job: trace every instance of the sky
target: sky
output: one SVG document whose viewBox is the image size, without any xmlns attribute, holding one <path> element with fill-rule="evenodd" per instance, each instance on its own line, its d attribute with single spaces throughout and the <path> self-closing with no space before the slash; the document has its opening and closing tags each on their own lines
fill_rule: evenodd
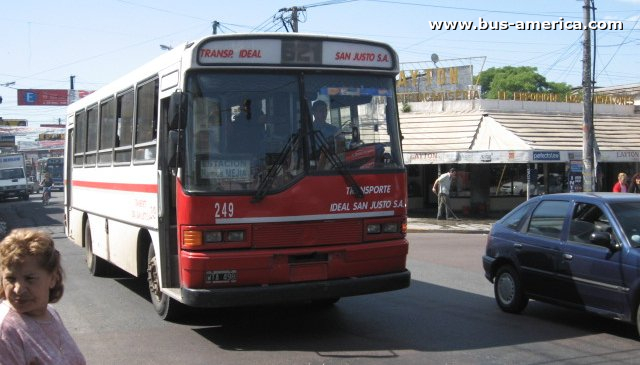
<svg viewBox="0 0 640 365">
<path fill-rule="evenodd" d="M 64 122 L 66 107 L 17 106 L 17 89 L 68 89 L 73 74 L 75 90 L 95 90 L 166 51 L 159 46 L 174 46 L 211 34 L 213 21 L 220 23 L 217 34 L 292 31 L 283 26 L 280 15 L 290 16 L 291 12 L 279 12 L 294 7 L 305 8 L 300 14 L 299 32 L 365 38 L 389 43 L 398 53 L 402 69 L 433 68 L 432 55 L 437 54 L 439 67 L 472 65 L 474 74 L 493 67 L 532 66 L 549 81 L 561 82 L 578 87 L 582 84 L 583 31 L 567 29 L 569 23 L 582 21 L 584 0 L 539 0 L 535 1 L 503 0 L 406 0 L 400 1 L 380 0 L 204 0 L 24 0 L 3 2 L 0 14 L 0 95 L 3 99 L 0 109 L 0 117 L 7 119 L 27 119 L 30 125 Z M 595 32 L 595 81 L 597 87 L 640 84 L 640 0 L 595 0 L 595 21 L 622 21 L 623 30 L 599 30 Z M 492 28 L 503 28 L 503 24 L 532 21 L 556 22 L 555 29 L 544 30 L 492 29 L 483 30 L 431 29 L 431 22 L 471 22 L 482 26 L 481 19 Z"/>
</svg>

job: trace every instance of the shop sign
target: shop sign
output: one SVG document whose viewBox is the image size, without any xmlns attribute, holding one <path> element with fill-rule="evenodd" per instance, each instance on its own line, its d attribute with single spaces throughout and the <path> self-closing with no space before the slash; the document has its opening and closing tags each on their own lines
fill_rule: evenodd
<svg viewBox="0 0 640 365">
<path fill-rule="evenodd" d="M 456 163 L 458 160 L 458 152 L 416 152 L 412 153 L 403 153 L 405 164 L 433 164 Z"/>
<path fill-rule="evenodd" d="M 524 163 L 529 162 L 529 151 L 471 151 L 469 152 L 460 152 L 459 154 L 458 163 Z"/>
<path fill-rule="evenodd" d="M 534 151 L 533 154 L 533 161 L 560 161 L 560 152 L 558 151 Z"/>
<path fill-rule="evenodd" d="M 640 161 L 640 151 L 602 151 L 600 161 L 618 162 L 636 162 Z"/>
</svg>

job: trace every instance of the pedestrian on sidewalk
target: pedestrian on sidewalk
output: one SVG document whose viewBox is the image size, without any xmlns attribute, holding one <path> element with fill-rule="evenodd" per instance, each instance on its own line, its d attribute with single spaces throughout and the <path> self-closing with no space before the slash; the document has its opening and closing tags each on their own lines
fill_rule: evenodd
<svg viewBox="0 0 640 365">
<path fill-rule="evenodd" d="M 621 171 L 618 175 L 618 180 L 614 185 L 612 191 L 618 193 L 625 193 L 628 191 L 627 178 L 627 174 Z"/>
<path fill-rule="evenodd" d="M 436 179 L 433 185 L 432 191 L 438 196 L 438 205 L 437 220 L 449 219 L 449 213 L 451 209 L 449 203 L 449 197 L 451 184 L 452 180 L 456 178 L 456 171 L 453 167 L 448 172 L 441 175 Z"/>
</svg>

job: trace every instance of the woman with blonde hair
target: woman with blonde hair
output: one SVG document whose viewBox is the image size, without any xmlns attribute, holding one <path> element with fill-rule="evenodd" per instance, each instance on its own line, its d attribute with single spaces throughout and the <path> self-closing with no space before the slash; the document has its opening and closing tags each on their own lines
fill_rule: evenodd
<svg viewBox="0 0 640 365">
<path fill-rule="evenodd" d="M 0 277 L 2 289 L 0 293 L 0 361 L 3 365 L 54 364 L 85 365 L 85 360 L 77 345 L 65 327 L 60 316 L 50 303 L 56 303 L 61 299 L 64 289 L 60 253 L 55 249 L 53 239 L 45 232 L 29 229 L 14 229 L 0 243 Z"/>
<path fill-rule="evenodd" d="M 613 192 L 624 193 L 628 191 L 627 181 L 626 183 L 627 178 L 627 174 L 621 171 L 618 175 L 618 181 L 614 184 L 613 188 Z"/>
</svg>

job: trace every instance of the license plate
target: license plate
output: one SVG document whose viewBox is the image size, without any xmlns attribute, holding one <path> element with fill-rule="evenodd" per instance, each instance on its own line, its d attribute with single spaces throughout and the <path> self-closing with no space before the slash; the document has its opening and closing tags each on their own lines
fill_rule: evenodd
<svg viewBox="0 0 640 365">
<path fill-rule="evenodd" d="M 205 275 L 205 279 L 206 283 L 232 283 L 236 282 L 237 278 L 237 274 L 236 270 L 227 270 L 223 271 L 207 271 Z"/>
</svg>

